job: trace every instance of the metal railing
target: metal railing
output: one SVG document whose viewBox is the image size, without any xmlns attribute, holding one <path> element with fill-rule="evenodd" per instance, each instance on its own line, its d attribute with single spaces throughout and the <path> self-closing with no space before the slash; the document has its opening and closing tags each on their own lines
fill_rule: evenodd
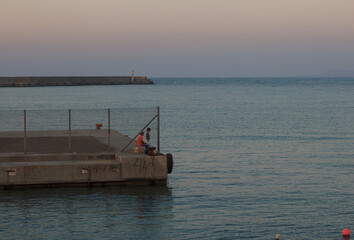
<svg viewBox="0 0 354 240">
<path fill-rule="evenodd" d="M 93 122 L 99 122 L 103 121 L 108 128 L 103 130 L 107 132 L 107 151 L 111 151 L 111 137 L 112 123 L 115 125 L 114 130 L 118 131 L 128 136 L 131 135 L 131 140 L 125 147 L 121 149 L 121 152 L 125 151 L 130 144 L 134 141 L 141 131 L 143 131 L 156 120 L 156 142 L 157 151 L 160 152 L 160 108 L 156 107 L 156 112 L 151 109 L 110 109 L 88 109 L 84 110 L 82 109 L 74 110 L 70 109 L 66 110 L 23 110 L 23 153 L 28 154 L 28 140 L 30 131 L 29 128 L 35 129 L 40 131 L 47 130 L 59 129 L 67 132 L 67 143 L 68 147 L 67 152 L 72 153 L 72 133 L 73 129 L 87 129 L 88 127 L 92 127 Z M 19 132 L 20 128 L 18 118 L 21 114 L 15 110 L 7 110 L 5 112 L 0 110 L 0 120 L 8 124 L 5 126 L 6 132 L 11 132 L 15 129 Z M 154 116 L 146 117 L 152 113 Z M 72 117 L 74 112 L 77 117 Z M 145 114 L 145 118 L 140 116 Z M 0 128 L 0 132 L 5 129 Z"/>
</svg>

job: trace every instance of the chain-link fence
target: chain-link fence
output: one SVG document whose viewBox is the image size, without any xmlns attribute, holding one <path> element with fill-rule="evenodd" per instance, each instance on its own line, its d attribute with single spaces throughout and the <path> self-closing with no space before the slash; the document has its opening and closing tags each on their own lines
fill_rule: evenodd
<svg viewBox="0 0 354 240">
<path fill-rule="evenodd" d="M 47 146 L 46 152 L 70 152 L 75 151 L 72 145 L 79 144 L 82 149 L 86 142 L 84 139 L 77 138 L 71 134 L 80 131 L 100 130 L 100 135 L 107 138 L 106 150 L 110 151 L 110 140 L 112 131 L 116 131 L 132 139 L 132 143 L 139 133 L 147 128 L 151 128 L 151 139 L 150 143 L 156 146 L 159 152 L 159 107 L 156 108 L 122 108 L 100 109 L 62 109 L 30 110 L 4 110 L 0 111 L 0 153 L 11 152 L 22 152 L 27 153 L 28 150 L 35 152 L 41 146 Z M 55 136 L 56 143 L 52 144 L 54 149 L 49 149 L 50 141 L 54 141 L 53 136 Z M 100 149 L 106 148 L 101 145 Z M 38 145 L 37 149 L 34 145 Z"/>
</svg>

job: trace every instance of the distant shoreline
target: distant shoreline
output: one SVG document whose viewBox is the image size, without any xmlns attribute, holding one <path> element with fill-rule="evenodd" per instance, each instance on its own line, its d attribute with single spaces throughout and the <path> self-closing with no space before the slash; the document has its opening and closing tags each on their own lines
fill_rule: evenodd
<svg viewBox="0 0 354 240">
<path fill-rule="evenodd" d="M 0 77 L 0 87 L 27 87 L 50 86 L 73 86 L 96 85 L 124 85 L 147 84 L 154 84 L 154 82 L 145 76 L 133 76 L 135 77 L 127 76 L 81 76 L 77 77 L 71 76 L 50 76 L 36 77 L 34 76 L 28 77 L 22 76 L 24 77 Z"/>
</svg>

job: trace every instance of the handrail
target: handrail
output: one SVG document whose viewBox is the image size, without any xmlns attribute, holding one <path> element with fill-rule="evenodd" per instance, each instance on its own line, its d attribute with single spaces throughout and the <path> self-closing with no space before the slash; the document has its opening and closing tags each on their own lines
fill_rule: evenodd
<svg viewBox="0 0 354 240">
<path fill-rule="evenodd" d="M 69 134 L 68 143 L 68 152 L 71 153 L 71 147 L 72 149 L 71 140 L 71 109 L 68 109 L 69 117 L 69 127 L 68 125 L 69 129 L 68 134 Z"/>
<path fill-rule="evenodd" d="M 156 148 L 157 152 L 160 152 L 160 108 L 161 107 L 157 106 L 156 113 L 148 123 L 136 134 L 134 138 L 132 138 L 126 146 L 119 151 L 124 152 L 131 143 L 137 138 L 139 134 L 143 131 L 156 119 L 157 125 L 157 144 Z M 67 111 L 67 124 L 66 129 L 67 133 L 65 134 L 67 138 L 67 142 L 68 146 L 67 151 L 69 153 L 71 153 L 73 149 L 72 148 L 72 109 L 69 108 Z M 28 129 L 27 123 L 28 119 L 27 118 L 28 113 L 26 109 L 24 109 L 23 112 L 23 152 L 25 156 L 28 152 L 28 136 L 27 127 Z M 107 150 L 110 151 L 112 150 L 111 131 L 112 131 L 111 126 L 111 110 L 109 107 L 107 110 L 108 129 L 107 130 Z M 60 110 L 62 109 L 58 109 L 56 110 Z"/>
<path fill-rule="evenodd" d="M 108 108 L 108 150 L 110 153 L 111 149 L 111 145 L 110 140 L 111 135 L 110 120 L 110 108 Z"/>
<path fill-rule="evenodd" d="M 27 152 L 27 121 L 26 108 L 24 111 L 24 153 L 26 156 Z"/>
</svg>

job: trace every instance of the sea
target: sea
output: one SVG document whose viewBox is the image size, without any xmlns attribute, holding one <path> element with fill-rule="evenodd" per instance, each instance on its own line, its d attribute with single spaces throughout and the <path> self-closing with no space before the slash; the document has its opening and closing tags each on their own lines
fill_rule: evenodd
<svg viewBox="0 0 354 240">
<path fill-rule="evenodd" d="M 161 151 L 173 155 L 174 167 L 166 185 L 28 189 L 21 189 L 0 191 L 0 239 L 241 239 L 275 239 L 278 233 L 280 239 L 342 239 L 342 229 L 347 228 L 354 232 L 354 78 L 152 78 L 155 85 L 80 86 L 13 88 L 0 88 L 0 113 L 4 122 L 12 122 L 7 111 L 67 109 L 128 109 L 139 114 L 139 109 L 160 110 Z"/>
</svg>

